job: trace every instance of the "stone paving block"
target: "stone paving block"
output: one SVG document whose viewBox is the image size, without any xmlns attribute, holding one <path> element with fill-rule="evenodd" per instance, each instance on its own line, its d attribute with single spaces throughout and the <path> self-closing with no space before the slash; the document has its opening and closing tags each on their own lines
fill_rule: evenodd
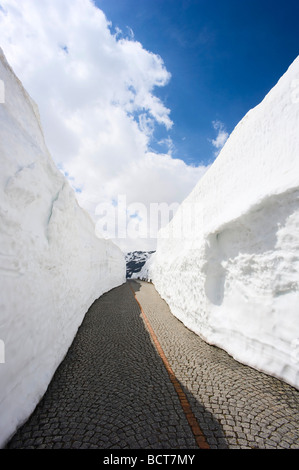
<svg viewBox="0 0 299 470">
<path fill-rule="evenodd" d="M 32 415 L 7 444 L 8 449 L 24 448 L 109 449 L 198 449 L 196 435 L 190 426 L 194 422 L 198 425 L 211 449 L 299 448 L 299 392 L 283 382 L 254 370 L 237 362 L 221 349 L 207 344 L 175 318 L 152 284 L 134 280 L 105 294 L 90 307 L 66 357 L 57 370 L 45 395 Z M 184 397 L 182 401 L 173 384 L 153 338 L 130 288 L 132 287 L 166 357 Z M 188 405 L 193 416 L 191 421 L 182 407 Z"/>
<path fill-rule="evenodd" d="M 89 310 L 67 355 L 57 371 L 45 395 L 28 421 L 20 428 L 7 445 L 7 449 L 35 447 L 52 448 L 60 447 L 77 449 L 88 448 L 153 448 L 158 445 L 165 448 L 196 447 L 194 437 L 182 409 L 177 395 L 140 315 L 140 308 L 126 284 L 102 296 Z M 33 428 L 35 433 L 35 439 L 30 438 Z"/>
<path fill-rule="evenodd" d="M 146 314 L 171 365 L 173 370 L 181 384 L 193 394 L 192 409 L 212 448 L 218 448 L 225 443 L 228 448 L 289 448 L 299 448 L 299 391 L 285 383 L 277 379 L 253 369 L 236 361 L 224 351 L 219 348 L 206 344 L 203 340 L 188 329 L 172 315 L 166 303 L 159 295 L 152 284 L 139 281 L 133 283 L 137 298 Z"/>
</svg>

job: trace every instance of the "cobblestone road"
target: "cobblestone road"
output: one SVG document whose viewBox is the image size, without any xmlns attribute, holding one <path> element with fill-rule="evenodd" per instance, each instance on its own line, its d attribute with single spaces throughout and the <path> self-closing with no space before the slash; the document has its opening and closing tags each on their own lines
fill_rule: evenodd
<svg viewBox="0 0 299 470">
<path fill-rule="evenodd" d="M 57 448 L 74 449 L 198 449 L 198 443 L 184 403 L 188 400 L 193 412 L 190 420 L 196 420 L 211 449 L 230 448 L 299 448 L 299 392 L 287 384 L 238 363 L 222 350 L 208 345 L 171 315 L 166 304 L 160 297 L 152 284 L 131 281 L 105 294 L 91 306 L 66 357 L 57 370 L 45 395 L 33 414 L 8 443 L 7 448 L 53 449 Z M 178 395 L 141 314 L 131 289 L 135 291 L 136 296 L 158 339 L 178 383 L 183 397 Z"/>
</svg>

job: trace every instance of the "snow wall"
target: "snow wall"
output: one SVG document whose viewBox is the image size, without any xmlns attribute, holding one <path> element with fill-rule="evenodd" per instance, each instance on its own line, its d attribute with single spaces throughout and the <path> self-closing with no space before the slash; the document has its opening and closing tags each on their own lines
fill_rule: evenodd
<svg viewBox="0 0 299 470">
<path fill-rule="evenodd" d="M 37 108 L 9 66 L 0 48 L 0 78 L 5 94 L 0 105 L 0 280 L 1 284 L 0 301 L 0 447 L 4 445 L 20 424 L 27 419 L 44 393 L 57 367 L 64 357 L 89 307 L 103 293 L 125 282 L 125 259 L 120 249 L 111 242 L 96 237 L 92 220 L 78 205 L 72 188 L 53 162 L 45 145 Z"/>
<path fill-rule="evenodd" d="M 217 159 L 184 202 L 168 226 L 160 231 L 157 250 L 143 270 L 143 277 L 146 270 L 161 296 L 168 303 L 173 314 L 209 343 L 221 347 L 241 362 L 281 379 L 299 389 L 299 138 L 299 55 L 285 74 L 259 105 L 248 112 L 232 133 Z"/>
</svg>

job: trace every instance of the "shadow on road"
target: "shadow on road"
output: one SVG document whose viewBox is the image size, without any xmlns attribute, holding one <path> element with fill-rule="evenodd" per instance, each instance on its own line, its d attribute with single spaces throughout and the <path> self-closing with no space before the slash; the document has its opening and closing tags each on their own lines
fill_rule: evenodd
<svg viewBox="0 0 299 470">
<path fill-rule="evenodd" d="M 192 416 L 191 421 L 196 418 L 197 424 L 206 441 L 211 447 L 216 448 L 226 449 L 229 447 L 220 423 L 213 415 L 212 413 L 205 408 L 185 385 L 175 377 L 175 381 L 178 382 L 178 388 L 181 389 L 184 396 L 183 400 L 188 400 L 188 408 L 190 409 L 185 410 L 185 414 L 192 412 Z M 155 290 L 155 286 L 150 282 L 137 280 L 127 280 L 131 288 L 135 295 L 141 290 L 141 286 L 145 284 L 151 284 Z M 172 315 L 171 314 L 172 319 L 182 328 L 186 331 L 187 329 L 183 323 Z M 174 375 L 173 369 L 169 361 L 170 358 L 166 358 L 166 370 L 169 366 Z M 136 300 L 139 304 L 142 313 L 146 316 L 142 306 L 136 296 Z M 158 347 L 162 349 L 162 355 L 164 352 L 159 343 Z M 149 328 L 152 329 L 150 323 L 149 321 Z M 187 331 L 193 335 L 193 332 Z M 188 362 L 188 358 L 186 358 L 186 363 Z M 156 336 L 155 332 L 153 331 L 154 336 Z M 155 339 L 159 342 L 158 338 Z M 196 432 L 196 426 L 195 428 L 195 434 Z M 161 299 L 162 302 L 166 303 Z M 184 409 L 184 402 L 183 407 Z"/>
<path fill-rule="evenodd" d="M 66 356 L 58 368 L 44 396 L 33 413 L 7 444 L 7 449 L 133 449 L 194 449 L 198 447 L 174 387 L 141 316 L 140 309 L 127 283 L 108 292 L 95 301 L 88 311 Z M 207 442 L 216 435 L 222 440 L 222 447 L 227 447 L 220 424 L 196 399 L 184 385 L 180 384 L 192 407 L 201 428 L 206 434 Z M 134 289 L 138 289 L 138 283 L 134 283 Z"/>
</svg>

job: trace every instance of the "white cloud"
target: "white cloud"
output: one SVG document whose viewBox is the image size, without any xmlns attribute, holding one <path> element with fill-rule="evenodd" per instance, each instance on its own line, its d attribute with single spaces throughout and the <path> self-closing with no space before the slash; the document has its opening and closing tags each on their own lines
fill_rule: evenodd
<svg viewBox="0 0 299 470">
<path fill-rule="evenodd" d="M 67 175 L 75 188 L 79 188 L 78 197 L 79 203 L 94 216 L 96 206 L 101 202 L 113 203 L 119 194 L 125 194 L 129 203 L 138 202 L 145 204 L 155 201 L 171 203 L 180 202 L 190 191 L 205 171 L 205 167 L 190 167 L 180 160 L 173 160 L 170 155 L 150 153 L 149 148 L 155 126 L 162 125 L 167 132 L 172 126 L 170 111 L 154 93 L 156 87 L 166 86 L 171 77 L 164 65 L 162 58 L 144 49 L 135 38 L 129 27 L 129 37 L 123 37 L 121 30 L 114 30 L 102 11 L 90 0 L 1 0 L 0 19 L 0 44 L 10 64 L 39 107 L 47 145 L 55 162 Z"/>
<path fill-rule="evenodd" d="M 174 144 L 171 138 L 168 135 L 168 137 L 161 140 L 157 143 L 160 145 L 166 146 L 168 155 L 172 155 L 175 148 Z"/>
<path fill-rule="evenodd" d="M 218 154 L 223 147 L 227 140 L 229 136 L 230 135 L 226 132 L 224 124 L 220 121 L 217 120 L 212 123 L 214 128 L 218 133 L 216 139 L 211 140 L 213 146 L 217 149 L 216 154 Z"/>
</svg>

